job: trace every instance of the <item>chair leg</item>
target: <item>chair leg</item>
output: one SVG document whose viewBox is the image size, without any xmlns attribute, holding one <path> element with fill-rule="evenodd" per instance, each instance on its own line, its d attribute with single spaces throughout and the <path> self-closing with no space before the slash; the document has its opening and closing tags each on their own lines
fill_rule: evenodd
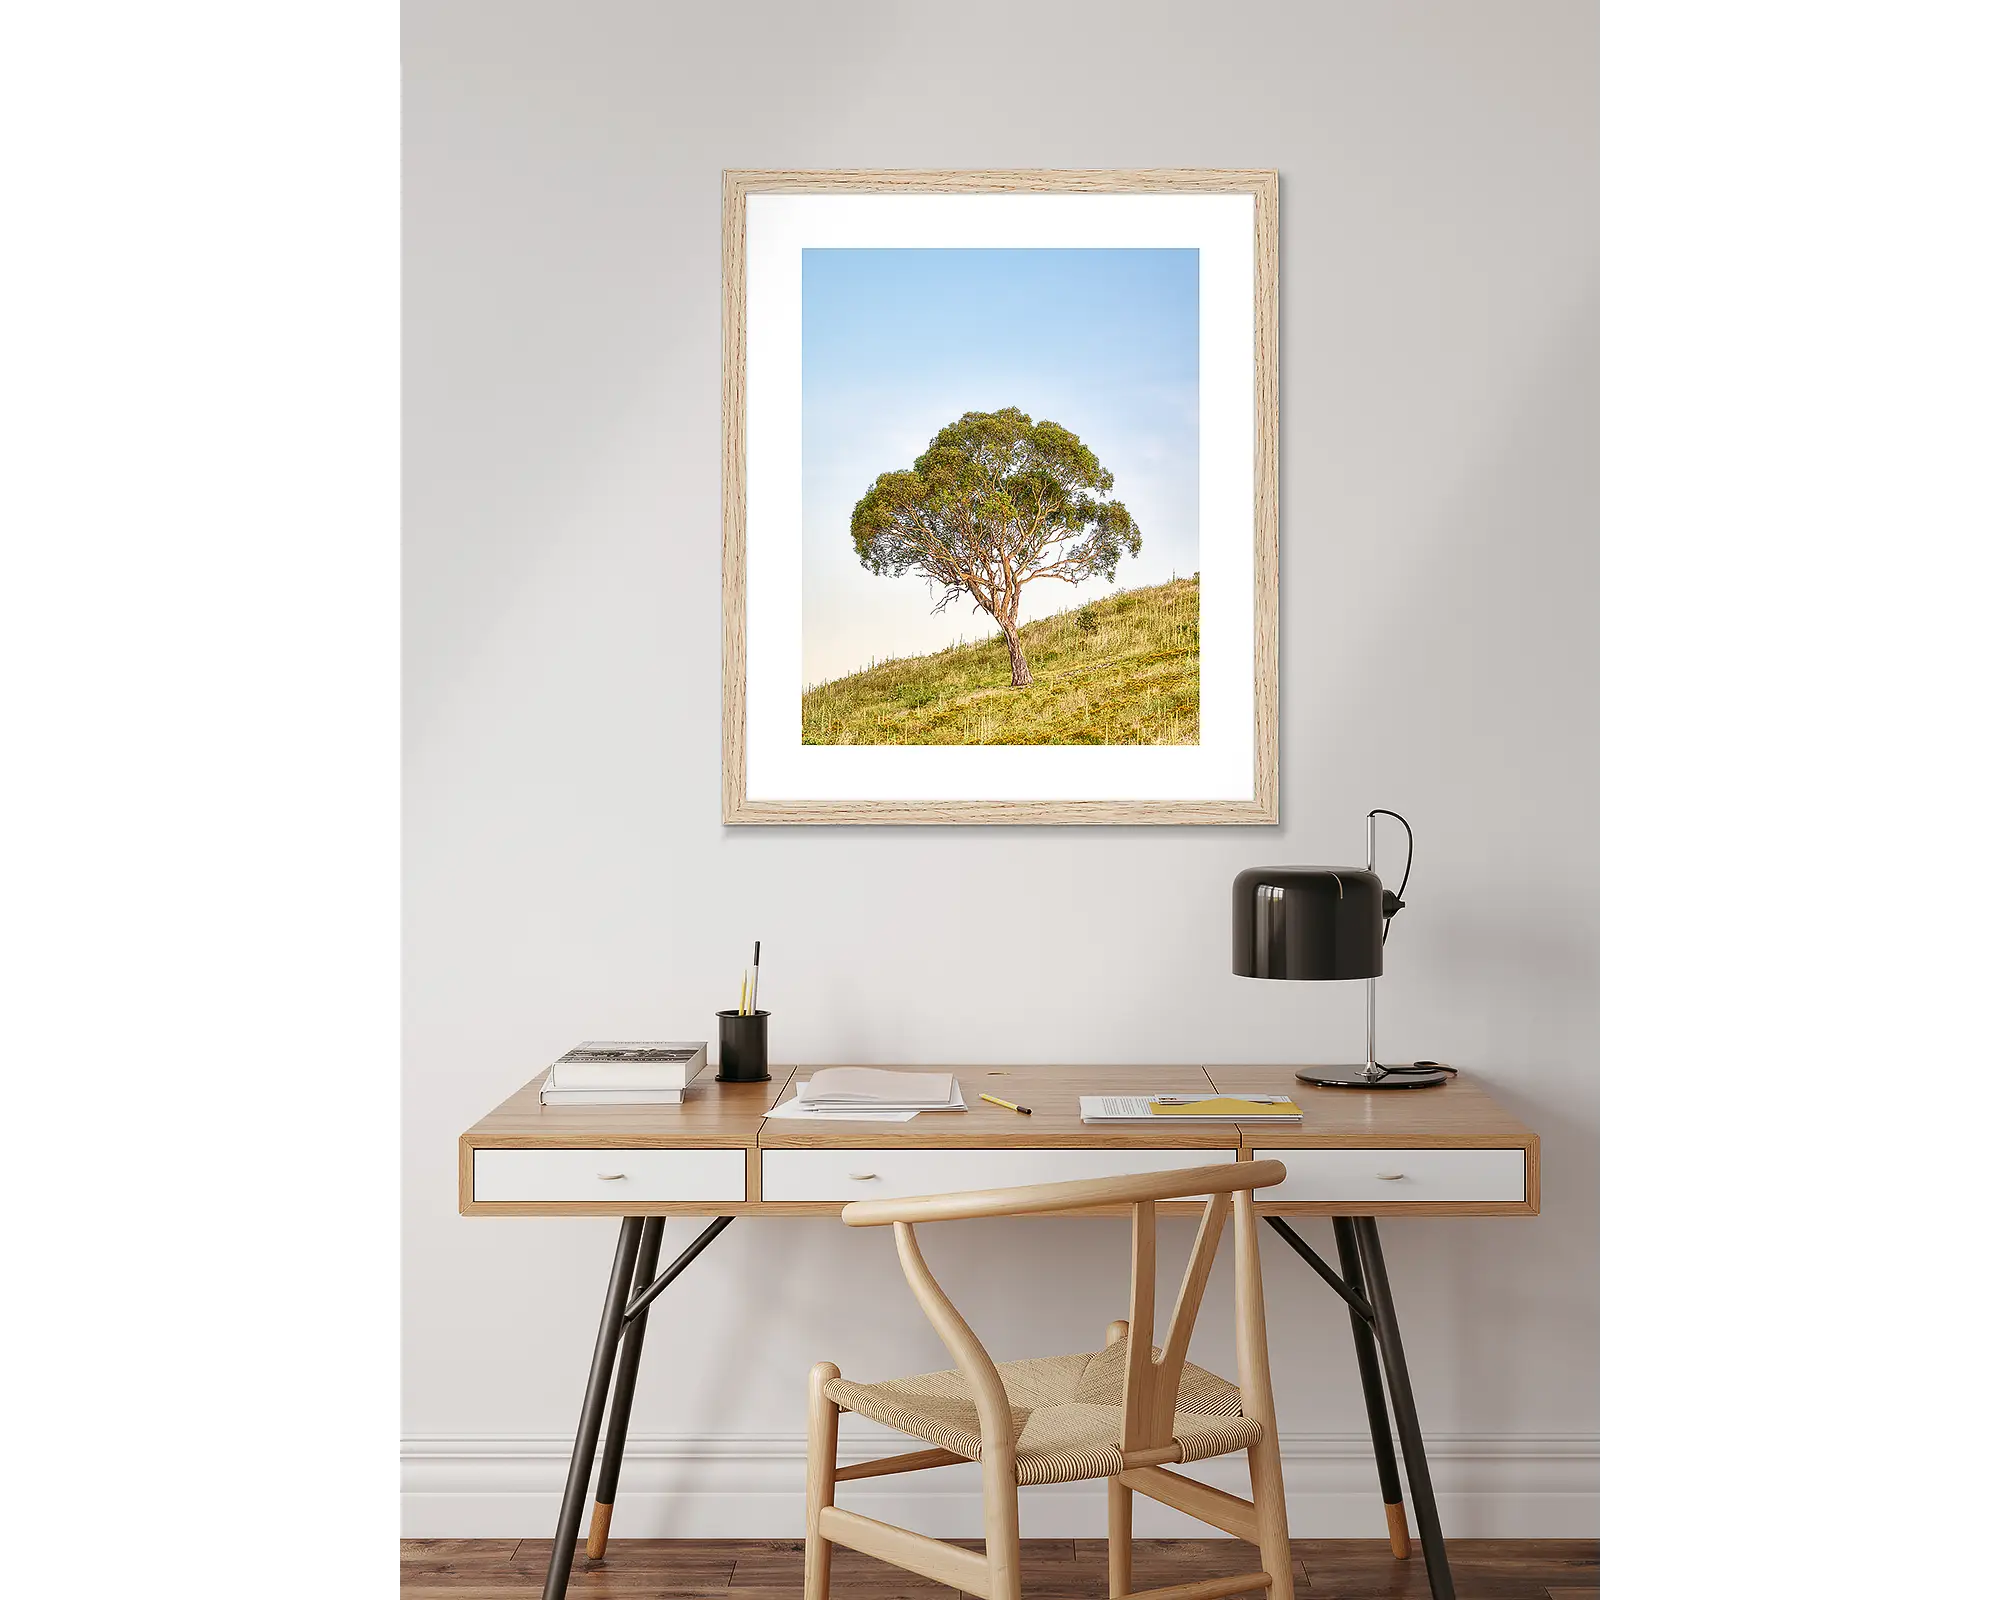
<svg viewBox="0 0 2000 1600">
<path fill-rule="evenodd" d="M 1114 1477 L 1108 1480 L 1108 1592 L 1111 1600 L 1117 1600 L 1131 1593 L 1132 1575 L 1132 1533 L 1133 1491 Z"/>
<path fill-rule="evenodd" d="M 1248 1450 L 1249 1473 L 1262 1568 L 1272 1580 L 1267 1600 L 1295 1600 L 1276 1412 L 1269 1369 L 1265 1310 L 1258 1243 L 1259 1223 L 1248 1191 L 1238 1191 L 1232 1200 L 1237 1282 L 1237 1356 L 1245 1415 L 1262 1424 L 1261 1436 Z"/>
<path fill-rule="evenodd" d="M 1117 1600 L 1131 1593 L 1132 1577 L 1132 1522 L 1133 1492 L 1114 1476 L 1107 1481 L 1108 1505 L 1108 1593 L 1111 1600 Z M 1109 1324 L 1106 1331 L 1106 1348 L 1115 1347 L 1129 1333 L 1129 1323 L 1120 1319 Z"/>
<path fill-rule="evenodd" d="M 809 1378 L 807 1462 L 807 1528 L 805 1546 L 804 1600 L 829 1600 L 831 1545 L 819 1532 L 819 1512 L 833 1505 L 839 1408 L 824 1396 L 825 1383 L 840 1376 L 837 1365 L 822 1362 L 812 1367 Z"/>
<path fill-rule="evenodd" d="M 1270 1433 L 1249 1449 L 1248 1458 L 1250 1482 L 1257 1523 L 1258 1541 L 1263 1570 L 1271 1575 L 1270 1600 L 1293 1600 L 1293 1579 L 1287 1519 L 1278 1447 L 1275 1436 Z"/>
<path fill-rule="evenodd" d="M 1011 1436 L 997 1440 L 983 1436 L 980 1466 L 985 1540 L 986 1600 L 1022 1600 L 1018 1506 L 1019 1489 L 1015 1451 Z"/>
<path fill-rule="evenodd" d="M 985 1554 L 989 1600 L 1022 1600 L 1022 1577 L 1020 1561 L 1018 1514 L 1018 1484 L 1015 1480 L 1015 1461 L 1010 1448 L 1000 1460 L 982 1461 L 982 1490 L 984 1502 Z"/>
</svg>

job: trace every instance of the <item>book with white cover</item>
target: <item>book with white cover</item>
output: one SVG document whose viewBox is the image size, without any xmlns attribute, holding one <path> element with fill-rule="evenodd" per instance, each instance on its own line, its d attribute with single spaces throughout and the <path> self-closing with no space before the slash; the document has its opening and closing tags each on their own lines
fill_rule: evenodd
<svg viewBox="0 0 2000 1600">
<path fill-rule="evenodd" d="M 698 1087 L 692 1082 L 677 1086 L 630 1088 L 568 1089 L 555 1085 L 553 1070 L 540 1089 L 540 1103 L 546 1106 L 590 1106 L 603 1107 L 629 1105 L 679 1105 Z"/>
<path fill-rule="evenodd" d="M 706 1065 L 706 1042 L 638 1042 L 588 1041 L 567 1052 L 550 1069 L 548 1087 L 559 1090 L 652 1090 L 683 1089 Z"/>
</svg>

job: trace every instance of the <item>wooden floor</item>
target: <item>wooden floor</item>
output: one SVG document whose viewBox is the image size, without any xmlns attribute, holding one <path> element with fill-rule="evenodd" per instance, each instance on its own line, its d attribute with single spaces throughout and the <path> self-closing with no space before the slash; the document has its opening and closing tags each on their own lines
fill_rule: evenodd
<svg viewBox="0 0 2000 1600">
<path fill-rule="evenodd" d="M 614 1540 L 606 1561 L 576 1560 L 568 1593 L 576 1598 L 617 1596 L 619 1600 L 797 1600 L 803 1589 L 802 1544 L 783 1540 Z M 1460 1600 L 1598 1600 L 1597 1540 L 1452 1540 L 1448 1544 Z M 538 1600 L 552 1541 L 529 1540 L 408 1540 L 402 1545 L 403 1600 Z M 1356 1600 L 1428 1599 L 1421 1555 L 1399 1562 L 1389 1556 L 1386 1540 L 1294 1540 L 1292 1545 L 1298 1594 Z M 1024 1600 L 1102 1600 L 1106 1593 L 1105 1542 L 1081 1540 L 1023 1540 Z M 1134 1541 L 1133 1587 L 1141 1589 L 1255 1570 L 1257 1553 L 1250 1545 L 1219 1539 Z M 834 1551 L 833 1600 L 960 1600 L 955 1591 L 850 1551 Z"/>
</svg>

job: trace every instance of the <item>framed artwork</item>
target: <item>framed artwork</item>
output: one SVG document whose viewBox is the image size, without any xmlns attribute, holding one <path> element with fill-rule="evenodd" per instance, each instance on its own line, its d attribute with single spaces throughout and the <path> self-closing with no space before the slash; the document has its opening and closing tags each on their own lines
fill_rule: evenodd
<svg viewBox="0 0 2000 1600">
<path fill-rule="evenodd" d="M 1277 821 L 1277 174 L 1268 171 L 734 171 L 724 174 L 724 822 L 729 823 L 1269 823 Z"/>
</svg>

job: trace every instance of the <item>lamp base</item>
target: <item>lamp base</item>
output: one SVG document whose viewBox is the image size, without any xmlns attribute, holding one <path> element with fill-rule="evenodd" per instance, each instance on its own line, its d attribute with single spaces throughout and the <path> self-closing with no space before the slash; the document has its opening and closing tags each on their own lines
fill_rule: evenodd
<svg viewBox="0 0 2000 1600">
<path fill-rule="evenodd" d="M 1321 1087 L 1361 1089 L 1404 1089 L 1439 1086 L 1455 1075 L 1455 1070 L 1439 1063 L 1426 1061 L 1412 1064 L 1390 1065 L 1378 1063 L 1373 1070 L 1378 1075 L 1370 1077 L 1370 1067 L 1364 1064 L 1348 1064 L 1303 1068 L 1296 1072 L 1297 1081 Z"/>
</svg>

